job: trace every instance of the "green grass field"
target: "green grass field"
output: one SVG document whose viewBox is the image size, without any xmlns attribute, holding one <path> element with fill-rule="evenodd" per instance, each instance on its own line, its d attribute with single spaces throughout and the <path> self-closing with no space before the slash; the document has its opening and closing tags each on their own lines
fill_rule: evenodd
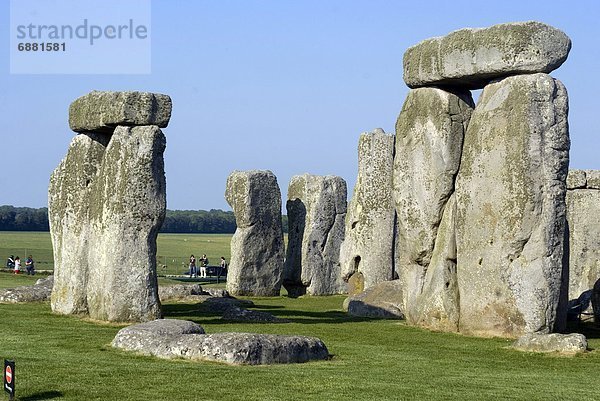
<svg viewBox="0 0 600 401">
<path fill-rule="evenodd" d="M 322 338 L 333 356 L 331 360 L 297 365 L 253 366 L 232 366 L 210 362 L 170 361 L 141 356 L 114 349 L 109 344 L 122 325 L 98 323 L 72 316 L 53 315 L 48 303 L 0 304 L 0 357 L 16 360 L 17 400 L 245 400 L 449 400 L 589 400 L 598 398 L 600 383 L 595 380 L 600 371 L 600 331 L 589 324 L 573 327 L 587 334 L 592 351 L 575 357 L 522 353 L 509 349 L 511 340 L 474 338 L 452 334 L 432 332 L 408 326 L 404 322 L 351 318 L 340 310 L 344 296 L 287 298 L 282 297 L 252 298 L 255 308 L 292 321 L 286 324 L 243 324 L 223 321 L 218 314 L 207 313 L 192 303 L 166 303 L 163 309 L 165 317 L 192 320 L 202 325 L 208 333 L 228 331 L 307 335 Z M 228 258 L 229 236 L 185 235 L 160 235 L 159 253 L 172 258 L 205 253 L 214 261 L 222 254 Z M 0 251 L 16 254 L 15 248 L 38 249 L 41 255 L 50 250 L 48 233 L 0 233 Z M 0 288 L 31 284 L 39 277 L 0 273 Z M 171 285 L 178 281 L 160 277 L 158 285 Z"/>
<path fill-rule="evenodd" d="M 70 316 L 61 316 L 51 313 L 48 303 L 14 305 L 0 304 L 0 356 L 16 360 L 17 400 L 157 400 L 162 399 L 187 400 L 377 400 L 592 400 L 600 391 L 600 383 L 594 379 L 600 374 L 600 352 L 596 351 L 575 357 L 521 353 L 507 348 L 510 340 L 473 338 L 457 335 L 431 332 L 408 326 L 401 322 L 350 318 L 340 310 L 343 296 L 290 298 L 253 298 L 256 310 L 266 311 L 291 320 L 289 324 L 241 324 L 222 321 L 218 315 L 200 311 L 195 304 L 169 303 L 164 306 L 165 317 L 192 320 L 202 325 L 208 333 L 227 331 L 309 335 L 322 338 L 333 356 L 331 360 L 297 365 L 254 366 L 232 366 L 209 362 L 171 361 L 137 355 L 114 349 L 109 344 L 121 326 L 93 322 Z M 27 282 L 30 278 L 2 273 L 0 281 Z M 600 347 L 597 332 L 591 331 L 590 345 L 594 348 Z"/>
</svg>

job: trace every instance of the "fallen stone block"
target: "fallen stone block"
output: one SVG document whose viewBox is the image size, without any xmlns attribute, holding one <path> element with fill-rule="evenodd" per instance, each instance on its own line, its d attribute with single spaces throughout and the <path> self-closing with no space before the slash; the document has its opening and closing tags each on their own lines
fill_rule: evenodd
<svg viewBox="0 0 600 401">
<path fill-rule="evenodd" d="M 326 346 L 320 339 L 312 337 L 245 333 L 228 333 L 204 334 L 202 327 L 192 322 L 163 319 L 123 328 L 119 331 L 112 342 L 112 347 L 167 359 L 182 358 L 199 361 L 203 360 L 221 362 L 239 365 L 252 365 L 294 363 L 301 363 L 313 360 L 324 360 L 330 357 Z"/>
<path fill-rule="evenodd" d="M 560 334 L 556 333 L 548 334 L 529 333 L 521 337 L 513 344 L 513 348 L 521 351 L 532 352 L 549 352 L 572 353 L 579 353 L 587 351 L 587 338 L 582 334 L 577 333 L 569 334 Z"/>
</svg>

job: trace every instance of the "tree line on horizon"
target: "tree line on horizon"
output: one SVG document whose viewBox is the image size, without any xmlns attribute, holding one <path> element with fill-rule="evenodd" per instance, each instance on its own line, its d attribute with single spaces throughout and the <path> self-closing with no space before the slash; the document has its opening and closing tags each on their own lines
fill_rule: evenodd
<svg viewBox="0 0 600 401">
<path fill-rule="evenodd" d="M 215 234 L 231 234 L 235 232 L 236 228 L 235 217 L 232 211 L 225 211 L 217 209 L 212 209 L 208 211 L 202 210 L 167 210 L 165 220 L 160 231 L 162 233 L 192 233 Z M 0 231 L 49 231 L 48 212 L 47 208 L 16 207 L 9 205 L 0 206 Z M 287 216 L 283 215 L 282 220 L 284 232 L 287 232 Z"/>
</svg>

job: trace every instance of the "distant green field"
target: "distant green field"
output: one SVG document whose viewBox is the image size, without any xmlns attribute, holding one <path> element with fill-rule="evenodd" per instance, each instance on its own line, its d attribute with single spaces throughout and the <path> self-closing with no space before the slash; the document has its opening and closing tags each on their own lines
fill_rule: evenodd
<svg viewBox="0 0 600 401">
<path fill-rule="evenodd" d="M 229 261 L 230 255 L 230 246 L 231 234 L 159 234 L 157 243 L 158 247 L 157 257 L 158 261 L 158 275 L 182 273 L 187 267 L 189 256 L 193 253 L 198 260 L 202 254 L 206 254 L 209 260 L 210 265 L 218 265 L 222 255 Z M 49 232 L 0 232 L 0 254 L 2 266 L 5 266 L 6 259 L 11 255 L 20 256 L 22 260 L 29 254 L 33 255 L 38 270 L 54 270 L 53 255 L 51 241 Z"/>
</svg>

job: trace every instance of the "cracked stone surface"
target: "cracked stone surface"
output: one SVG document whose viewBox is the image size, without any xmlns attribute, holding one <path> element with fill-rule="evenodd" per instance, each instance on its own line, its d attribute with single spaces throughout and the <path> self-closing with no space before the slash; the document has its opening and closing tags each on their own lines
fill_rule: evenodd
<svg viewBox="0 0 600 401">
<path fill-rule="evenodd" d="M 386 134 L 381 128 L 370 132 L 361 134 L 358 146 L 358 175 L 352 198 L 349 204 L 345 225 L 345 238 L 340 251 L 340 261 L 343 278 L 349 282 L 349 293 L 353 294 L 383 281 L 387 281 L 393 279 L 393 259 L 395 208 L 392 192 L 392 182 L 394 147 L 394 135 Z"/>
<path fill-rule="evenodd" d="M 533 21 L 500 24 L 480 29 L 467 28 L 455 31 L 445 36 L 427 39 L 411 47 L 405 52 L 403 60 L 404 80 L 409 87 L 446 85 L 471 89 L 483 88 L 490 81 L 511 75 L 542 72 L 548 73 L 559 67 L 567 58 L 571 47 L 571 41 L 565 33 L 546 24 Z"/>
<path fill-rule="evenodd" d="M 221 362 L 239 365 L 256 365 L 298 363 L 302 363 L 314 360 L 324 360 L 330 358 L 327 348 L 323 342 L 317 338 L 302 336 L 260 334 L 246 333 L 227 333 L 205 334 L 203 328 L 193 322 L 167 319 L 161 319 L 124 328 L 119 331 L 112 342 L 112 347 L 168 359 L 181 358 L 199 361 L 203 360 Z"/>
<path fill-rule="evenodd" d="M 231 240 L 231 258 L 229 263 L 226 288 L 231 295 L 256 296 L 276 296 L 280 294 L 283 270 L 284 248 L 283 232 L 281 218 L 281 193 L 275 175 L 269 171 L 251 170 L 253 171 L 234 171 L 227 179 L 225 198 L 234 211 L 237 228 Z"/>
<path fill-rule="evenodd" d="M 290 296 L 311 295 L 328 295 L 346 293 L 347 286 L 342 277 L 340 262 L 340 247 L 344 237 L 344 225 L 347 208 L 347 190 L 346 183 L 341 177 L 304 174 L 292 177 L 288 190 L 287 210 L 288 216 L 288 242 L 283 283 Z"/>
<path fill-rule="evenodd" d="M 461 162 L 456 184 L 456 211 L 457 274 L 460 293 L 460 331 L 466 334 L 518 337 L 526 333 L 560 331 L 564 323 L 563 316 L 558 314 L 563 270 L 563 245 L 566 209 L 565 203 L 566 181 L 570 145 L 567 120 L 568 98 L 563 84 L 548 75 L 542 73 L 509 77 L 492 83 L 485 87 L 471 118 L 465 137 Z"/>
<path fill-rule="evenodd" d="M 403 294 L 403 308 L 407 321 L 435 324 L 424 315 L 427 309 L 431 316 L 436 315 L 435 309 L 445 317 L 456 312 L 444 311 L 445 307 L 456 309 L 455 291 L 448 291 L 435 280 L 455 281 L 455 268 L 452 263 L 456 258 L 453 246 L 454 224 L 446 224 L 444 235 L 453 244 L 439 243 L 435 260 L 432 260 L 440 225 L 448 200 L 454 191 L 455 178 L 460 165 L 463 140 L 474 106 L 470 93 L 466 91 L 451 92 L 436 88 L 417 88 L 409 92 L 396 123 L 396 154 L 394 159 L 393 192 L 398 220 L 398 250 L 395 264 Z M 431 277 L 437 274 L 449 277 Z"/>
</svg>

